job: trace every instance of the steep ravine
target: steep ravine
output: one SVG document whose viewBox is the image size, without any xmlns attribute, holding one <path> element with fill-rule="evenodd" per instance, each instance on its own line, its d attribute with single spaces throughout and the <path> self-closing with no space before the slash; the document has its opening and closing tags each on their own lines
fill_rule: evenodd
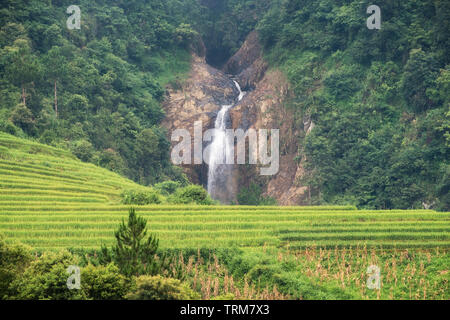
<svg viewBox="0 0 450 320">
<path fill-rule="evenodd" d="M 295 128 L 293 115 L 282 105 L 289 97 L 289 84 L 285 77 L 280 71 L 268 68 L 262 57 L 261 50 L 256 32 L 251 32 L 238 52 L 226 63 L 222 71 L 213 68 L 207 64 L 203 55 L 193 54 L 191 71 L 186 81 L 177 88 L 169 88 L 167 97 L 164 104 L 166 115 L 163 125 L 168 129 L 169 139 L 174 129 L 186 128 L 193 135 L 194 122 L 199 120 L 203 121 L 203 131 L 214 127 L 216 118 L 223 105 L 234 104 L 229 110 L 229 122 L 226 128 L 259 129 L 280 129 L 280 166 L 277 175 L 261 177 L 256 166 L 240 165 L 233 165 L 229 176 L 224 179 L 224 188 L 215 197 L 225 203 L 235 202 L 240 187 L 247 187 L 251 181 L 258 181 L 264 185 L 264 195 L 274 197 L 280 205 L 306 204 L 308 200 L 306 187 L 298 183 L 304 171 L 300 163 L 296 160 L 298 147 L 297 142 L 300 128 Z M 208 175 L 208 167 L 205 163 L 201 165 L 182 165 L 185 172 L 192 182 L 201 184 L 207 187 Z M 248 91 L 241 101 L 237 101 L 239 92 L 233 82 L 233 78 L 239 83 L 243 90 Z"/>
<path fill-rule="evenodd" d="M 168 87 L 166 99 L 163 105 L 166 115 L 161 125 L 168 129 L 169 140 L 174 130 L 179 129 L 188 129 L 192 138 L 192 146 L 191 150 L 193 150 L 194 125 L 195 121 L 202 121 L 202 129 L 203 133 L 208 129 L 214 127 L 214 122 L 218 113 L 223 105 L 229 104 L 237 97 L 239 93 L 232 80 L 221 71 L 209 66 L 206 62 L 204 57 L 193 53 L 191 70 L 187 79 L 178 85 L 177 88 Z M 186 165 L 181 165 L 184 171 L 192 182 L 198 184 L 202 184 L 206 189 L 207 185 L 208 166 L 204 163 L 201 165 L 196 164 Z M 172 142 L 172 147 L 178 143 Z"/>
</svg>

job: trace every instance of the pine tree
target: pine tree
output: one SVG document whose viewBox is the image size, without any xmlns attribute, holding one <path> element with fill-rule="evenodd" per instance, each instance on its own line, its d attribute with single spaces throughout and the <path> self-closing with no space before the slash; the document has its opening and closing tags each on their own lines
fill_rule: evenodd
<svg viewBox="0 0 450 320">
<path fill-rule="evenodd" d="M 147 223 L 145 219 L 137 216 L 134 208 L 130 208 L 128 223 L 126 224 L 124 219 L 115 234 L 117 243 L 113 250 L 115 261 L 119 267 L 122 273 L 128 276 L 151 273 L 157 263 L 154 258 L 158 248 L 159 240 L 151 234 L 147 237 L 146 223 Z"/>
</svg>

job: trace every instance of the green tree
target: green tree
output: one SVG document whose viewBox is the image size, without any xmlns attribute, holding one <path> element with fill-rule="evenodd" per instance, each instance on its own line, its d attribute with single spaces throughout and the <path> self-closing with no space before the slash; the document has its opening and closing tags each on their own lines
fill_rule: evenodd
<svg viewBox="0 0 450 320">
<path fill-rule="evenodd" d="M 61 47 L 53 46 L 48 52 L 44 60 L 45 61 L 46 69 L 45 67 L 46 78 L 53 82 L 54 90 L 54 110 L 57 117 L 58 115 L 58 105 L 57 84 L 60 83 L 62 78 L 66 76 L 67 70 L 67 62 L 63 54 Z"/>
<path fill-rule="evenodd" d="M 427 53 L 420 49 L 411 51 L 409 59 L 405 66 L 405 70 L 402 81 L 402 88 L 405 99 L 414 112 L 421 112 L 427 110 L 433 105 L 433 101 L 431 101 L 428 90 L 436 86 L 436 79 L 439 74 L 438 64 L 433 54 Z"/>
<path fill-rule="evenodd" d="M 27 108 L 27 106 L 22 103 L 20 103 L 12 110 L 10 118 L 11 122 L 22 129 L 23 130 L 30 135 L 34 133 L 35 120 L 33 116 L 33 114 L 31 110 Z"/>
<path fill-rule="evenodd" d="M 191 204 L 189 203 L 204 205 L 210 205 L 215 203 L 211 198 L 207 192 L 202 186 L 196 185 L 189 185 L 182 188 L 177 189 L 175 193 L 169 196 L 169 202 L 179 204 Z"/>
<path fill-rule="evenodd" d="M 26 90 L 31 83 L 39 78 L 41 71 L 41 66 L 38 59 L 32 52 L 29 43 L 26 39 L 17 39 L 11 47 L 5 47 L 8 62 L 5 68 L 6 75 L 13 84 L 22 89 L 22 102 L 26 107 L 26 99 L 27 95 Z"/>
<path fill-rule="evenodd" d="M 150 189 L 144 190 L 125 190 L 121 195 L 122 199 L 122 203 L 126 204 L 143 205 L 154 204 L 158 204 L 162 202 L 161 195 L 157 190 L 148 188 Z"/>
<path fill-rule="evenodd" d="M 156 261 L 153 261 L 158 248 L 159 240 L 151 234 L 147 236 L 146 226 L 147 222 L 144 218 L 137 216 L 134 208 L 130 208 L 128 222 L 123 221 L 118 230 L 115 232 L 116 244 L 113 248 L 114 259 L 123 274 L 129 276 L 136 276 L 150 272 L 155 268 Z"/>
<path fill-rule="evenodd" d="M 91 160 L 92 159 L 94 150 L 92 145 L 89 141 L 83 140 L 78 140 L 73 143 L 70 148 L 73 154 L 79 159 L 85 162 L 87 162 Z"/>
</svg>

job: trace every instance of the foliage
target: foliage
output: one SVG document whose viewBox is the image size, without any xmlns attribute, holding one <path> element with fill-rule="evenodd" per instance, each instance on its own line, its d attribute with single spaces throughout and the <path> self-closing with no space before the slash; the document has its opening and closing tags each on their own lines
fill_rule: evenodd
<svg viewBox="0 0 450 320">
<path fill-rule="evenodd" d="M 310 188 L 313 204 L 335 204 L 350 203 L 362 208 L 373 209 L 415 208 L 432 207 L 445 210 L 449 191 L 443 183 L 436 190 L 436 182 L 440 180 L 449 160 L 448 133 L 448 71 L 449 66 L 448 23 L 441 19 L 450 15 L 450 5 L 443 1 L 410 1 L 398 3 L 388 2 L 379 5 L 382 11 L 381 30 L 370 30 L 365 26 L 366 10 L 371 3 L 367 1 L 346 0 L 337 2 L 329 0 L 309 1 L 285 0 L 273 5 L 259 22 L 257 28 L 269 63 L 285 72 L 292 85 L 294 97 L 285 103 L 293 108 L 297 129 L 302 129 L 302 123 L 312 121 L 315 125 L 311 133 L 301 133 L 298 153 L 304 156 L 306 173 L 301 182 Z"/>
<path fill-rule="evenodd" d="M 67 289 L 67 282 L 68 276 L 67 269 L 69 266 L 78 264 L 78 258 L 73 256 L 68 251 L 64 250 L 59 252 L 47 252 L 37 259 L 31 262 L 28 268 L 26 268 L 22 275 L 11 283 L 11 289 L 15 293 L 10 299 L 31 300 L 71 300 L 86 299 L 87 297 L 83 291 L 75 289 L 71 290 Z"/>
<path fill-rule="evenodd" d="M 154 189 L 158 190 L 160 193 L 166 196 L 167 196 L 174 193 L 177 189 L 181 187 L 181 183 L 180 183 L 176 181 L 169 181 L 171 180 L 167 181 L 161 182 L 160 183 L 153 185 Z"/>
<path fill-rule="evenodd" d="M 262 195 L 262 191 L 261 187 L 257 184 L 252 182 L 248 188 L 244 187 L 240 188 L 239 192 L 237 196 L 238 203 L 241 205 L 276 205 L 276 199 L 269 197 L 265 197 Z"/>
<path fill-rule="evenodd" d="M 20 134 L 19 128 L 29 136 L 48 144 L 69 148 L 84 161 L 91 162 L 115 171 L 143 184 L 152 184 L 169 178 L 176 180 L 182 178 L 169 161 L 167 137 L 159 124 L 164 114 L 160 105 L 165 92 L 164 85 L 170 80 L 182 77 L 189 69 L 189 46 L 194 41 L 198 41 L 196 31 L 189 25 L 199 8 L 195 1 L 186 1 L 182 5 L 176 0 L 160 0 L 149 2 L 134 1 L 130 2 L 114 1 L 110 2 L 81 0 L 77 3 L 82 13 L 81 29 L 72 31 L 65 27 L 67 3 L 63 1 L 44 2 L 36 0 L 26 1 L 3 1 L 0 16 L 0 130 L 13 134 Z"/>
<path fill-rule="evenodd" d="M 209 0 L 200 2 L 206 7 L 202 8 L 203 15 L 201 21 L 196 22 L 195 27 L 201 35 L 206 47 L 206 59 L 209 64 L 219 68 L 240 48 L 246 37 L 255 27 L 259 19 L 261 19 L 274 1 L 270 0 L 261 1 L 255 0 Z"/>
<path fill-rule="evenodd" d="M 146 221 L 144 218 L 137 216 L 134 208 L 130 208 L 127 225 L 124 220 L 115 233 L 115 236 L 117 243 L 112 249 L 114 255 L 114 259 L 120 269 L 121 273 L 128 276 L 144 274 L 151 271 L 155 266 L 154 258 L 158 248 L 159 240 L 151 234 L 147 238 Z"/>
<path fill-rule="evenodd" d="M 94 150 L 92 145 L 89 141 L 85 140 L 79 140 L 74 142 L 71 148 L 71 152 L 79 159 L 85 162 L 87 162 L 91 161 L 93 156 Z"/>
<path fill-rule="evenodd" d="M 136 288 L 126 296 L 127 299 L 134 300 L 191 300 L 198 299 L 199 295 L 190 289 L 187 285 L 176 279 L 164 278 L 159 275 L 154 276 L 141 276 L 136 278 Z"/>
<path fill-rule="evenodd" d="M 175 193 L 167 199 L 169 202 L 175 204 L 188 204 L 192 203 L 202 205 L 210 205 L 215 203 L 210 197 L 206 190 L 202 187 L 197 185 L 190 185 L 185 187 L 177 189 Z"/>
<path fill-rule="evenodd" d="M 97 266 L 89 265 L 81 269 L 81 283 L 82 289 L 86 294 L 87 297 L 96 300 L 116 300 L 123 299 L 128 292 L 130 285 L 126 278 L 119 272 L 119 268 L 113 264 L 109 264 L 105 266 Z"/>
<path fill-rule="evenodd" d="M 122 203 L 125 204 L 146 205 L 149 204 L 158 204 L 162 202 L 160 194 L 155 190 L 139 191 L 141 190 L 125 190 L 122 194 Z"/>
<path fill-rule="evenodd" d="M 10 290 L 10 284 L 17 279 L 20 278 L 25 269 L 30 263 L 33 260 L 32 257 L 30 248 L 20 244 L 8 244 L 5 242 L 5 238 L 3 234 L 0 234 L 0 299 L 7 299 L 14 294 L 13 290 Z"/>
</svg>

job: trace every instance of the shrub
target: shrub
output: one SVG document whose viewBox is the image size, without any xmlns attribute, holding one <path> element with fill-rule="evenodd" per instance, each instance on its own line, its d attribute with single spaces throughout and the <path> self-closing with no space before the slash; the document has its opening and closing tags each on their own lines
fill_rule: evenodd
<svg viewBox="0 0 450 320">
<path fill-rule="evenodd" d="M 154 185 L 154 188 L 164 195 L 168 195 L 172 194 L 181 186 L 180 182 L 172 181 L 165 181 Z"/>
<path fill-rule="evenodd" d="M 119 269 L 117 266 L 111 263 L 106 266 L 94 266 L 90 264 L 81 270 L 81 280 L 82 290 L 85 292 L 86 296 L 95 300 L 114 300 L 123 299 L 129 290 L 129 285 L 127 282 L 126 277 L 119 273 Z"/>
<path fill-rule="evenodd" d="M 123 175 L 126 173 L 126 164 L 124 158 L 116 151 L 110 148 L 109 148 L 100 152 L 97 157 L 97 165 Z"/>
<path fill-rule="evenodd" d="M 141 276 L 136 279 L 135 289 L 125 297 L 128 299 L 133 300 L 188 300 L 199 299 L 200 295 L 192 290 L 184 283 L 176 279 L 166 278 L 159 275 L 155 276 Z"/>
<path fill-rule="evenodd" d="M 91 161 L 94 153 L 94 149 L 92 145 L 89 141 L 83 140 L 79 140 L 75 142 L 74 142 L 72 146 L 71 147 L 71 151 L 76 157 L 82 161 L 87 162 Z"/>
<path fill-rule="evenodd" d="M 32 257 L 30 249 L 20 244 L 6 244 L 4 237 L 1 233 L 0 236 L 0 299 L 7 299 L 13 294 L 9 288 L 11 283 L 15 280 L 21 275 L 32 260 Z"/>
<path fill-rule="evenodd" d="M 247 274 L 249 278 L 250 279 L 254 281 L 259 281 L 262 283 L 271 283 L 272 280 L 275 275 L 280 273 L 282 271 L 280 266 L 275 264 L 265 265 L 256 264 Z"/>
<path fill-rule="evenodd" d="M 0 131 L 5 132 L 12 135 L 18 135 L 21 131 L 21 129 L 20 129 L 13 124 L 10 120 L 1 120 L 0 118 Z"/>
<path fill-rule="evenodd" d="M 87 299 L 85 293 L 81 290 L 74 289 L 70 290 L 67 286 L 67 282 L 69 275 L 67 272 L 67 268 L 72 265 L 79 265 L 79 260 L 66 250 L 57 253 L 49 252 L 44 254 L 39 258 L 32 262 L 19 278 L 12 282 L 11 287 L 15 294 L 12 299 L 29 300 L 70 300 Z"/>
<path fill-rule="evenodd" d="M 10 121 L 16 126 L 19 127 L 27 133 L 31 135 L 34 133 L 35 127 L 35 120 L 34 120 L 32 111 L 26 107 L 23 103 L 16 105 L 13 109 L 11 113 Z"/>
<path fill-rule="evenodd" d="M 145 205 L 150 204 L 158 204 L 162 202 L 162 198 L 160 194 L 156 191 L 152 189 L 147 190 L 149 191 L 131 190 L 125 190 L 122 194 L 122 203 L 125 204 Z"/>
<path fill-rule="evenodd" d="M 261 187 L 257 184 L 252 182 L 248 188 L 244 187 L 241 188 L 237 196 L 238 203 L 241 205 L 276 205 L 277 203 L 275 199 L 271 197 L 266 197 L 262 196 L 262 191 Z"/>
<path fill-rule="evenodd" d="M 190 185 L 183 188 L 179 189 L 170 197 L 169 202 L 176 204 L 188 204 L 193 203 L 203 205 L 209 205 L 214 204 L 214 200 L 212 200 L 206 190 L 200 186 L 196 185 Z"/>
</svg>

